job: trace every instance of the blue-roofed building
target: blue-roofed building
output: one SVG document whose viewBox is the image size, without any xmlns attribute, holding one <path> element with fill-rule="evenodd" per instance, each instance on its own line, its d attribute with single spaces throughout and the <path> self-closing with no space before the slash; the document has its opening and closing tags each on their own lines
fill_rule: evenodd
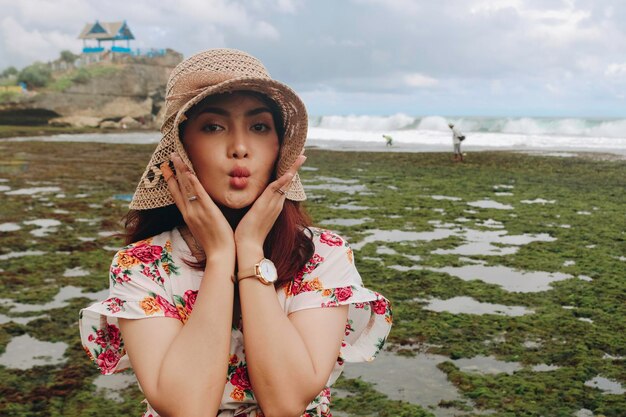
<svg viewBox="0 0 626 417">
<path fill-rule="evenodd" d="M 125 21 L 113 22 L 101 22 L 97 21 L 92 24 L 86 24 L 78 38 L 83 40 L 83 53 L 101 53 L 107 51 L 122 53 L 131 54 L 130 41 L 136 39 Z M 104 47 L 102 42 L 111 42 L 109 49 Z"/>
</svg>

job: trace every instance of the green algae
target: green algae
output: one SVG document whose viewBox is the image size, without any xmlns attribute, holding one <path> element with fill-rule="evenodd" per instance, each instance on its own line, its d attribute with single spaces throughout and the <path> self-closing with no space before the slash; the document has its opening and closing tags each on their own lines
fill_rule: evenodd
<svg viewBox="0 0 626 417">
<path fill-rule="evenodd" d="M 386 396 L 376 391 L 372 385 L 359 379 L 349 379 L 341 377 L 332 388 L 336 389 L 340 389 L 348 391 L 349 395 L 333 399 L 333 410 L 349 412 L 351 416 L 401 417 L 433 417 L 433 415 L 420 407 L 406 402 L 389 400 Z"/>
<path fill-rule="evenodd" d="M 432 221 L 479 230 L 495 230 L 480 225 L 489 220 L 500 222 L 509 235 L 546 233 L 557 239 L 552 242 L 533 242 L 519 247 L 516 253 L 504 256 L 475 255 L 468 257 L 489 266 L 504 266 L 521 270 L 569 273 L 573 278 L 551 283 L 552 290 L 532 293 L 513 293 L 479 280 L 465 281 L 447 274 L 426 269 L 402 272 L 388 267 L 394 265 L 435 268 L 468 265 L 468 260 L 456 254 L 432 254 L 436 249 L 452 249 L 465 242 L 457 235 L 430 241 L 368 243 L 355 253 L 356 263 L 367 285 L 385 294 L 393 302 L 395 323 L 389 341 L 403 355 L 425 350 L 455 359 L 486 355 L 522 364 L 523 369 L 512 374 L 486 375 L 462 372 L 451 361 L 439 365 L 466 401 L 472 401 L 477 410 L 492 410 L 496 416 L 571 415 L 582 407 L 607 416 L 626 415 L 624 396 L 606 394 L 583 383 L 598 375 L 626 384 L 626 284 L 623 273 L 626 253 L 625 215 L 626 165 L 625 161 L 549 157 L 495 152 L 472 154 L 466 164 L 453 164 L 446 154 L 346 153 L 308 149 L 307 165 L 318 170 L 300 172 L 306 185 L 326 185 L 308 192 L 314 196 L 305 204 L 315 221 L 367 217 L 373 220 L 355 226 L 331 226 L 355 244 L 367 236 L 370 229 L 428 232 L 438 227 Z M 119 222 L 128 204 L 113 196 L 132 193 L 154 145 L 114 145 L 82 143 L 0 142 L 0 176 L 11 189 L 59 186 L 60 192 L 30 195 L 1 195 L 0 223 L 20 223 L 20 231 L 0 233 L 0 254 L 32 250 L 44 251 L 48 255 L 13 258 L 0 261 L 0 297 L 23 303 L 41 304 L 51 301 L 62 286 L 74 285 L 92 293 L 108 287 L 107 272 L 112 252 L 104 248 L 121 246 L 120 238 L 99 236 L 99 232 L 120 230 Z M 119 404 L 98 393 L 92 383 L 98 373 L 80 347 L 76 325 L 77 311 L 90 302 L 85 298 L 76 298 L 25 325 L 10 322 L 0 325 L 0 353 L 4 351 L 11 337 L 26 333 L 42 341 L 68 343 L 64 365 L 34 367 L 28 370 L 0 368 L 0 414 L 10 416 L 63 416 L 139 415 L 143 407 L 137 387 L 129 387 L 121 393 L 125 401 Z M 426 416 L 429 412 L 416 405 L 390 400 L 365 381 L 341 379 L 335 387 L 351 392 L 349 397 L 334 399 L 334 408 L 352 416 Z M 535 313 L 523 316 L 455 314 L 425 310 L 414 298 L 450 298 L 463 295 L 481 302 L 527 307 Z M 37 227 L 21 224 L 34 219 L 55 219 L 62 223 L 55 232 L 39 238 L 30 232 Z M 320 178 L 356 179 L 366 190 L 352 194 L 332 189 L 333 180 Z M 488 199 L 513 206 L 513 210 L 478 209 L 466 203 Z M 460 415 L 472 415 L 463 401 L 439 404 L 457 410 Z M 63 277 L 64 270 L 79 267 L 89 272 L 85 277 Z M 533 372 L 531 366 L 543 363 L 560 367 L 548 372 Z M 521 200 L 552 199 L 554 203 L 521 204 Z M 336 208 L 347 203 L 368 208 L 359 211 Z M 377 253 L 380 245 L 395 250 L 395 254 Z M 461 200 L 435 200 L 432 195 L 454 197 Z M 0 314 L 13 315 L 6 306 L 0 306 Z M 421 256 L 417 262 L 403 255 Z M 591 281 L 574 278 L 583 275 Z"/>
</svg>

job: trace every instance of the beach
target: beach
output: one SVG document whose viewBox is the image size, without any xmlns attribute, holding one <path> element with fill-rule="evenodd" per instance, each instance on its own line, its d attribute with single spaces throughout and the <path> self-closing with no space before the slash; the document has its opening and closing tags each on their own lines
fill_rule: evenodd
<svg viewBox="0 0 626 417">
<path fill-rule="evenodd" d="M 463 152 L 504 151 L 527 152 L 565 157 L 586 154 L 596 157 L 626 159 L 626 120 L 530 119 L 508 119 L 461 118 L 457 125 L 469 136 L 462 146 Z M 451 132 L 445 118 L 436 116 L 418 118 L 401 115 L 383 117 L 365 116 L 329 116 L 310 119 L 306 147 L 331 150 L 382 152 L 452 152 Z M 15 141 L 31 141 L 93 142 L 127 144 L 156 144 L 160 138 L 159 132 L 151 130 L 137 130 L 132 132 L 115 130 L 99 130 L 77 129 L 52 133 L 44 129 L 29 137 L 28 130 L 34 131 L 34 127 L 24 130 L 18 126 L 6 126 L 4 133 L 0 130 L 0 138 L 8 135 L 21 136 L 8 140 Z M 383 135 L 391 135 L 393 146 L 385 146 Z"/>
<path fill-rule="evenodd" d="M 337 231 L 351 242 L 358 270 L 367 286 L 386 295 L 393 303 L 394 325 L 383 354 L 371 364 L 348 364 L 344 376 L 333 386 L 333 409 L 338 416 L 469 416 L 487 413 L 496 416 L 626 416 L 626 277 L 626 162 L 621 145 L 583 146 L 514 146 L 478 145 L 465 146 L 466 163 L 452 163 L 450 133 L 441 131 L 441 141 L 404 141 L 396 131 L 394 146 L 388 150 L 382 142 L 326 138 L 316 129 L 306 151 L 308 158 L 300 173 L 308 198 L 305 205 L 316 225 Z M 123 243 L 115 236 L 137 181 L 159 137 L 154 131 L 125 134 L 61 136 L 0 141 L 0 414 L 8 416 L 70 416 L 141 415 L 142 397 L 131 374 L 101 377 L 79 344 L 77 322 L 79 309 L 107 295 L 109 261 Z"/>
</svg>

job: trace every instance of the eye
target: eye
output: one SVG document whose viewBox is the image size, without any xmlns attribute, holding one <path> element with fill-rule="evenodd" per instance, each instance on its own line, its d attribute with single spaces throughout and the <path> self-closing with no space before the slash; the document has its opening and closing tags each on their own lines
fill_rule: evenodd
<svg viewBox="0 0 626 417">
<path fill-rule="evenodd" d="M 215 132 L 224 130 L 225 129 L 221 126 L 217 124 L 211 123 L 207 123 L 203 125 L 202 130 L 202 131 L 207 132 Z"/>
<path fill-rule="evenodd" d="M 255 123 L 250 129 L 256 132 L 267 132 L 271 130 L 270 126 L 264 123 Z"/>
</svg>

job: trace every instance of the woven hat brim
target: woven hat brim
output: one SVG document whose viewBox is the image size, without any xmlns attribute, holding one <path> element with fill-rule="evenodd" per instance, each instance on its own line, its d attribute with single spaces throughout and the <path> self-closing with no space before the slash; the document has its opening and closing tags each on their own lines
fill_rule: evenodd
<svg viewBox="0 0 626 417">
<path fill-rule="evenodd" d="M 178 135 L 178 126 L 184 120 L 186 112 L 205 98 L 212 95 L 238 91 L 254 91 L 265 95 L 276 103 L 282 114 L 285 131 L 278 158 L 276 176 L 280 177 L 291 167 L 297 158 L 303 151 L 306 140 L 308 124 L 308 117 L 305 105 L 294 91 L 286 85 L 275 80 L 252 77 L 235 77 L 215 85 L 208 86 L 181 106 L 177 113 L 164 121 L 161 129 L 163 137 L 153 154 L 149 163 L 138 185 L 129 207 L 136 210 L 143 210 L 161 207 L 175 203 L 167 187 L 159 167 L 164 162 L 169 161 L 171 152 L 177 152 L 192 171 L 195 171 Z M 306 201 L 306 195 L 299 177 L 296 173 L 285 195 L 291 201 Z"/>
</svg>

